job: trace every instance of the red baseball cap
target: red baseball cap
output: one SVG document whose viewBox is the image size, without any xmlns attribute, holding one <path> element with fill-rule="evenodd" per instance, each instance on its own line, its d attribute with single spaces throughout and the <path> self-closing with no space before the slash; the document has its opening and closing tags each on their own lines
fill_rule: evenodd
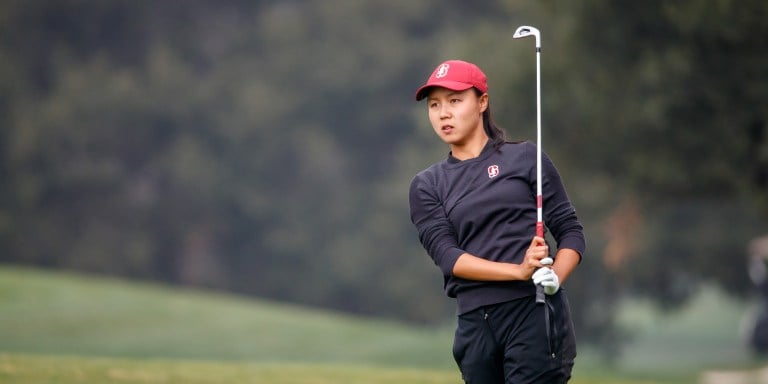
<svg viewBox="0 0 768 384">
<path fill-rule="evenodd" d="M 417 90 L 415 96 L 417 101 L 421 100 L 426 97 L 427 93 L 431 87 L 442 87 L 456 91 L 463 91 L 468 89 L 474 87 L 484 93 L 488 91 L 487 78 L 477 65 L 461 60 L 448 60 L 437 66 L 425 84 Z"/>
</svg>

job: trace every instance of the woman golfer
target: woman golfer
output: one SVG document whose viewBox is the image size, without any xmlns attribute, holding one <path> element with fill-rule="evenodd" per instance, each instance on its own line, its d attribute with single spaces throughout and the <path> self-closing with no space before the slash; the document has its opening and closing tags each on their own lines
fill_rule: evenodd
<svg viewBox="0 0 768 384">
<path fill-rule="evenodd" d="M 437 136 L 449 146 L 450 152 L 447 158 L 418 173 L 412 181 L 409 194 L 411 217 L 423 246 L 443 274 L 446 294 L 457 301 L 458 322 L 454 340 L 453 354 L 466 383 L 566 383 L 570 378 L 576 352 L 575 340 L 568 301 L 560 286 L 577 266 L 585 249 L 583 230 L 554 165 L 545 155 L 542 162 L 544 220 L 559 248 L 551 259 L 545 239 L 535 236 L 537 217 L 536 186 L 536 146 L 528 142 L 508 142 L 491 117 L 486 76 L 475 64 L 452 59 L 440 64 L 416 93 L 416 100 L 426 99 L 429 120 Z M 535 300 L 536 284 L 543 286 L 546 299 L 542 305 Z"/>
</svg>

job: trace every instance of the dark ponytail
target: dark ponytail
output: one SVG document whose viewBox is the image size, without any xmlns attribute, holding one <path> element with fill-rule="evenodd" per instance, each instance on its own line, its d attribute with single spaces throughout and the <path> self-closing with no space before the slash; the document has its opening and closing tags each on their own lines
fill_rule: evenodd
<svg viewBox="0 0 768 384">
<path fill-rule="evenodd" d="M 496 124 L 492 117 L 490 109 L 490 102 L 482 114 L 483 120 L 483 127 L 485 132 L 492 144 L 496 149 L 500 148 L 505 142 L 505 132 L 499 127 Z M 480 96 L 483 94 L 480 90 L 474 89 L 478 96 Z"/>
<path fill-rule="evenodd" d="M 490 107 L 489 105 L 483 113 L 483 121 L 484 129 L 487 135 L 495 148 L 498 149 L 506 140 L 505 136 L 505 132 L 499 127 L 496 124 L 491 116 Z"/>
</svg>

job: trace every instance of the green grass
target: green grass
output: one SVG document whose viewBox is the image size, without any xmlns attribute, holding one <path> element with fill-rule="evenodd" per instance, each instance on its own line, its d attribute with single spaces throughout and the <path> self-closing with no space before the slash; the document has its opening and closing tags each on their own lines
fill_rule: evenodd
<svg viewBox="0 0 768 384">
<path fill-rule="evenodd" d="M 452 366 L 450 354 L 450 330 L 446 328 L 415 327 L 395 322 L 341 315 L 336 313 L 226 295 L 190 290 L 182 291 L 156 285 L 128 283 L 124 281 L 6 267 L 0 269 L 0 349 L 7 352 L 132 357 L 266 361 L 281 361 L 363 363 L 375 362 L 385 365 L 416 365 L 434 368 L 447 368 Z"/>
<path fill-rule="evenodd" d="M 4 266 L 0 268 L 0 383 L 309 383 L 460 383 L 460 378 L 451 357 L 452 324 L 438 327 L 420 327 L 404 323 L 344 315 L 333 312 L 209 292 L 172 288 L 160 285 Z M 702 371 L 713 369 L 755 368 L 761 364 L 751 359 L 741 343 L 738 328 L 746 305 L 726 298 L 714 290 L 705 290 L 690 307 L 671 315 L 661 314 L 645 302 L 627 301 L 620 309 L 622 323 L 638 334 L 614 366 L 607 367 L 587 348 L 581 348 L 572 383 L 665 384 L 697 383 Z"/>
<path fill-rule="evenodd" d="M 72 384 L 123 383 L 168 384 L 179 383 L 190 384 L 217 383 L 237 384 L 244 383 L 293 384 L 336 384 L 343 383 L 366 384 L 389 384 L 393 383 L 414 384 L 457 384 L 461 382 L 458 373 L 450 370 L 440 370 L 341 364 L 259 363 L 200 361 L 188 360 L 105 358 L 89 357 L 0 354 L 0 383 L 39 384 L 43 383 Z M 571 384 L 637 384 L 672 383 L 641 379 L 627 379 L 607 375 L 601 376 L 584 376 L 573 379 Z"/>
<path fill-rule="evenodd" d="M 417 383 L 432 384 L 457 382 L 457 375 L 448 371 L 382 368 L 378 367 L 325 364 L 271 363 L 250 363 L 172 360 L 155 359 L 151 360 L 136 359 L 64 357 L 58 356 L 0 355 L 0 382 L 10 382 L 18 384 L 47 383 L 67 384 L 72 383 L 180 383 L 188 384 L 207 383 L 228 383 L 310 384 L 353 383 L 377 384 L 392 383 Z"/>
</svg>

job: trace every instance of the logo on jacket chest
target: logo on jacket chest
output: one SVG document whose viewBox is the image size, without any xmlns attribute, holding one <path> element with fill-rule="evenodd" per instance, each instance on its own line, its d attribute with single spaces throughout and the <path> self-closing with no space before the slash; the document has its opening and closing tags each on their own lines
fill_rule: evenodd
<svg viewBox="0 0 768 384">
<path fill-rule="evenodd" d="M 493 178 L 499 175 L 500 172 L 499 167 L 498 165 L 492 165 L 487 168 L 488 176 L 489 178 Z"/>
</svg>

